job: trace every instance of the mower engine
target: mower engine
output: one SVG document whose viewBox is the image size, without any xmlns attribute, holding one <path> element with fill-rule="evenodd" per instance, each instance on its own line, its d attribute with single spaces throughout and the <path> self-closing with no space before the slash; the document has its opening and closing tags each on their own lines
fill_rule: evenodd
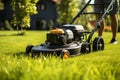
<svg viewBox="0 0 120 80">
<path fill-rule="evenodd" d="M 61 28 L 57 28 L 50 31 L 50 33 L 47 33 L 47 38 L 46 42 L 48 42 L 53 45 L 65 45 L 73 42 L 74 41 L 83 40 L 84 36 L 82 33 L 83 30 L 84 32 L 84 28 L 82 26 L 74 25 L 65 25 L 61 26 Z"/>
</svg>

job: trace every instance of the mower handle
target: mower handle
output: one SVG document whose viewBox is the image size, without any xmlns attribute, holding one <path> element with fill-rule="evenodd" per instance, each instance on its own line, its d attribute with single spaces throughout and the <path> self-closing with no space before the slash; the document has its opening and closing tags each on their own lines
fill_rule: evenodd
<svg viewBox="0 0 120 80">
<path fill-rule="evenodd" d="M 115 1 L 116 0 L 112 0 L 111 2 L 103 14 L 101 18 L 100 18 L 95 26 L 91 32 L 88 38 L 87 42 L 90 43 L 90 41 L 95 31 L 97 31 L 97 29 L 101 28 L 101 25 L 102 21 L 110 11 L 111 9 L 111 7 Z"/>
<path fill-rule="evenodd" d="M 92 0 L 89 0 L 86 4 L 79 12 L 70 22 L 69 24 L 71 24 L 79 17 L 80 17 L 83 12 L 84 11 L 91 1 Z"/>
</svg>

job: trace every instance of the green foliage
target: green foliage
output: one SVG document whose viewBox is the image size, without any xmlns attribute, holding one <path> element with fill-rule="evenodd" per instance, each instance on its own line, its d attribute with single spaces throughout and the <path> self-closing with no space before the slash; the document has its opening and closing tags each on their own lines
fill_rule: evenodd
<svg viewBox="0 0 120 80">
<path fill-rule="evenodd" d="M 53 56 L 46 57 L 41 56 L 38 58 L 32 58 L 24 55 L 21 53 L 20 55 L 20 52 L 24 52 L 25 51 L 25 47 L 29 44 L 37 45 L 44 42 L 45 40 L 47 31 L 28 31 L 26 35 L 24 36 L 18 36 L 14 35 L 15 31 L 0 31 L 0 80 L 120 80 L 120 58 L 120 53 L 119 46 L 120 48 L 120 43 L 119 43 L 116 45 L 108 44 L 111 37 L 107 35 L 111 35 L 111 33 L 107 32 L 105 32 L 103 37 L 105 41 L 105 49 L 104 51 L 92 52 L 89 54 L 85 54 L 78 56 L 73 57 L 69 59 L 60 59 L 59 57 L 57 58 Z M 120 33 L 118 33 L 118 39 L 120 39 Z M 95 37 L 97 34 L 94 35 L 94 36 Z"/>
<path fill-rule="evenodd" d="M 84 15 L 83 13 L 76 21 L 76 23 L 80 24 L 84 26 L 85 29 L 86 27 L 85 26 L 87 25 L 89 18 L 88 14 Z M 85 0 L 84 1 L 82 0 L 79 2 L 79 8 L 80 10 L 84 7 L 86 3 Z M 88 12 L 89 11 L 90 13 L 91 7 L 89 6 L 87 6 L 85 10 L 82 12 Z"/>
<path fill-rule="evenodd" d="M 78 13 L 83 7 L 83 5 L 84 7 L 86 3 L 85 0 L 61 0 L 61 4 L 58 6 L 59 16 L 59 20 L 58 18 L 59 23 L 64 23 L 62 24 L 67 23 L 69 23 L 73 18 L 74 17 L 78 14 Z M 95 17 L 93 14 L 91 17 L 91 14 L 85 14 L 87 15 L 82 14 L 79 18 L 77 18 L 73 24 L 80 24 L 84 26 L 85 29 L 87 25 L 89 21 L 90 20 L 94 20 L 95 18 Z M 93 12 L 93 6 L 87 6 L 87 8 L 83 11 L 86 12 Z"/>
<path fill-rule="evenodd" d="M 58 7 L 59 15 L 60 15 L 58 20 L 60 24 L 61 23 L 69 23 L 70 21 L 77 13 L 79 11 L 78 0 L 61 0 L 61 2 L 59 6 Z"/>
<path fill-rule="evenodd" d="M 1 0 L 0 1 L 0 10 L 3 10 L 4 9 L 4 5 L 1 1 Z"/>
<path fill-rule="evenodd" d="M 13 22 L 14 26 L 16 26 L 19 27 L 17 26 L 22 27 L 29 27 L 30 25 L 30 15 L 37 13 L 36 12 L 36 2 L 39 0 L 12 0 L 12 3 L 11 4 L 14 11 L 14 17 Z"/>
<path fill-rule="evenodd" d="M 0 22 L 0 30 L 13 30 L 13 29 L 8 20 L 5 20 L 5 22 Z"/>
<path fill-rule="evenodd" d="M 9 20 L 5 20 L 5 25 L 7 30 L 13 30 L 13 29 L 8 21 Z"/>
</svg>

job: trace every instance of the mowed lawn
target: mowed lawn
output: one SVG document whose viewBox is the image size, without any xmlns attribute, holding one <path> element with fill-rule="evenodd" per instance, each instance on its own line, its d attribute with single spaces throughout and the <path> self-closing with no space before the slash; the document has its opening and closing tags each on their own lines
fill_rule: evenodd
<svg viewBox="0 0 120 80">
<path fill-rule="evenodd" d="M 85 54 L 74 57 L 67 59 L 61 59 L 58 57 L 51 56 L 46 58 L 42 56 L 38 58 L 32 58 L 28 56 L 25 56 L 24 53 L 27 45 L 30 44 L 37 45 L 44 42 L 46 38 L 46 33 L 49 31 L 27 31 L 25 35 L 23 36 L 17 36 L 16 33 L 18 32 L 14 31 L 0 31 L 0 80 L 120 80 L 120 34 L 119 32 L 117 36 L 118 40 L 118 44 L 114 45 L 109 43 L 111 39 L 111 32 L 104 32 L 104 36 L 103 36 L 105 43 L 105 50 L 96 52 L 92 52 L 89 54 Z M 95 33 L 95 35 L 93 37 L 97 36 L 97 33 Z"/>
</svg>

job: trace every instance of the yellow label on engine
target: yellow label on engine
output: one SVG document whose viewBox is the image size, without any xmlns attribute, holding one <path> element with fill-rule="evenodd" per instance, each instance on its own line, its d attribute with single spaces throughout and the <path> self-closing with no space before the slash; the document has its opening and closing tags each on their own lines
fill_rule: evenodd
<svg viewBox="0 0 120 80">
<path fill-rule="evenodd" d="M 59 28 L 57 28 L 49 31 L 51 32 L 49 33 L 54 34 L 64 34 L 64 30 Z"/>
</svg>

